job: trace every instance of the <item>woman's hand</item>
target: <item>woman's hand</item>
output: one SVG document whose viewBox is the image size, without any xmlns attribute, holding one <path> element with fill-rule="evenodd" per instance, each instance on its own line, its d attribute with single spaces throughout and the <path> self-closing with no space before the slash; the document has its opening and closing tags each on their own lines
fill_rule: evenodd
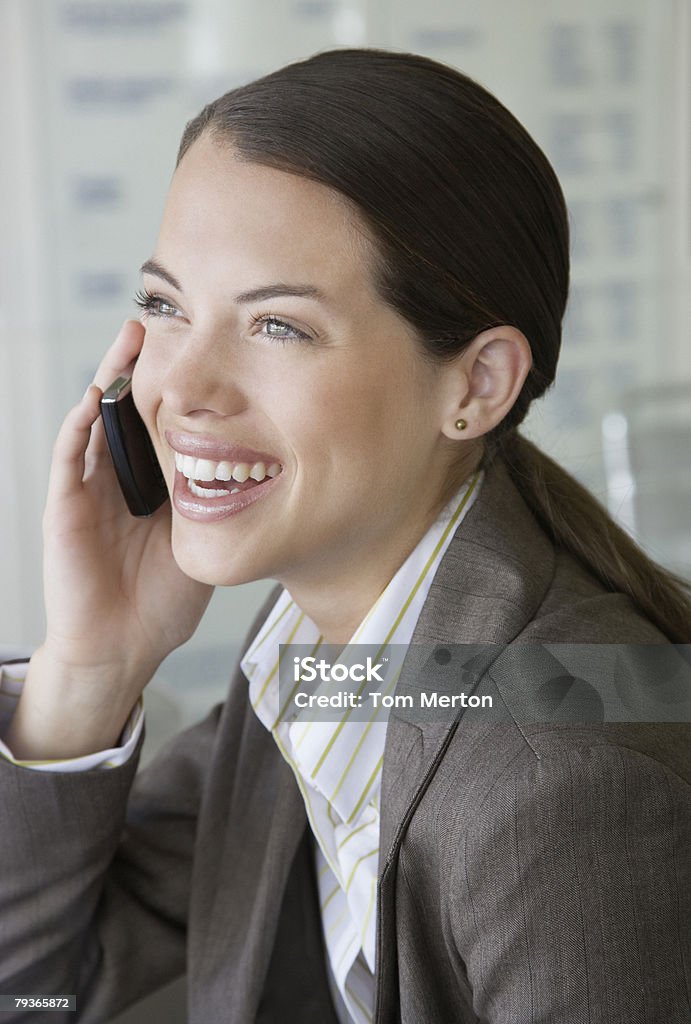
<svg viewBox="0 0 691 1024">
<path fill-rule="evenodd" d="M 46 640 L 33 657 L 21 702 L 7 740 L 16 756 L 28 757 L 38 740 L 43 757 L 75 756 L 75 747 L 97 749 L 116 741 L 129 712 L 163 658 L 194 633 L 214 589 L 183 574 L 174 561 L 170 541 L 170 502 L 166 502 L 149 518 L 132 517 L 121 494 L 106 441 L 100 413 L 101 392 L 118 376 L 130 375 L 144 339 L 144 327 L 137 321 L 127 320 L 99 367 L 94 382 L 78 405 L 68 412 L 55 442 L 44 519 L 44 580 L 47 627 Z"/>
</svg>

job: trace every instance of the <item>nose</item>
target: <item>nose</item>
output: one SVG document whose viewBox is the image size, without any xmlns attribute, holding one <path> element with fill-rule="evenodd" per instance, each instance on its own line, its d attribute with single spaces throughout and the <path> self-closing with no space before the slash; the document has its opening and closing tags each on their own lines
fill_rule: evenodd
<svg viewBox="0 0 691 1024">
<path fill-rule="evenodd" d="M 161 394 L 164 405 L 176 416 L 189 417 L 196 413 L 213 414 L 223 416 L 235 415 L 246 408 L 247 400 L 241 384 L 237 359 L 233 358 L 227 338 L 220 338 L 204 332 L 188 335 L 185 341 L 170 359 L 162 380 Z"/>
</svg>

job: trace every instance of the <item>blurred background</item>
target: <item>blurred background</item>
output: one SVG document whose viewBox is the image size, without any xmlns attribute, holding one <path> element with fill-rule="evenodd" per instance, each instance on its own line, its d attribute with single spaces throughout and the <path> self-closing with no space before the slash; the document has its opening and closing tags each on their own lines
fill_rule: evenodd
<svg viewBox="0 0 691 1024">
<path fill-rule="evenodd" d="M 52 442 L 65 411 L 78 400 L 124 317 L 133 315 L 138 266 L 152 251 L 181 130 L 206 101 L 269 70 L 327 47 L 368 45 L 415 51 L 455 65 L 493 91 L 526 126 L 554 162 L 571 211 L 573 276 L 557 385 L 532 413 L 525 432 L 584 482 L 657 561 L 691 577 L 691 0 L 426 0 L 0 0 L 0 452 L 4 469 L 0 477 L 0 644 L 27 651 L 42 639 L 41 518 Z M 148 756 L 169 735 L 222 697 L 243 636 L 270 583 L 218 591 L 195 639 L 165 662 L 150 689 Z M 168 1007 L 161 1019 L 184 1020 Z M 143 1020 L 145 1013 L 136 1010 L 126 1020 Z"/>
</svg>

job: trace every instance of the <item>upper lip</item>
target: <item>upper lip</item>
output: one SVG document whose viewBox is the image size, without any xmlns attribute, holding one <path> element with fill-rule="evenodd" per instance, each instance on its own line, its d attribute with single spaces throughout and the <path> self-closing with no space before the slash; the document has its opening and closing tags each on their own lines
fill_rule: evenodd
<svg viewBox="0 0 691 1024">
<path fill-rule="evenodd" d="M 175 451 L 200 459 L 207 459 L 213 461 L 221 461 L 255 463 L 262 462 L 266 464 L 280 463 L 279 459 L 274 455 L 252 449 L 243 445 L 227 442 L 207 434 L 189 434 L 165 430 L 165 437 L 169 444 Z"/>
</svg>

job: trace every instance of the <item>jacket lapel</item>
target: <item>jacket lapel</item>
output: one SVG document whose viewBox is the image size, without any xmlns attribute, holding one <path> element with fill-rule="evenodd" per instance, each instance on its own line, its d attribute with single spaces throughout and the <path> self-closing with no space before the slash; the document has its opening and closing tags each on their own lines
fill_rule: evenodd
<svg viewBox="0 0 691 1024">
<path fill-rule="evenodd" d="M 454 666 L 472 663 L 475 677 L 480 663 L 488 664 L 520 633 L 535 614 L 552 579 L 555 558 L 553 546 L 528 509 L 501 462 L 497 461 L 486 473 L 478 498 L 452 539 L 432 583 L 399 678 L 397 693 L 410 693 L 414 697 L 412 709 L 392 708 L 387 731 L 382 780 L 377 932 L 377 1024 L 398 1020 L 398 971 L 395 928 L 395 884 L 400 845 L 408 823 L 422 797 L 464 713 L 456 709 L 435 709 L 434 721 L 422 722 L 416 697 L 424 689 L 438 689 L 434 682 L 450 655 L 445 645 L 470 645 L 466 650 L 453 650 Z"/>
<path fill-rule="evenodd" d="M 287 887 L 295 890 L 303 881 L 305 858 L 299 854 L 307 823 L 303 800 L 290 767 L 276 751 L 274 739 L 257 718 L 248 703 L 246 682 L 237 672 L 220 724 L 221 739 L 214 758 L 200 818 L 199 834 L 214 839 L 201 847 L 195 860 L 194 900 L 190 910 L 190 975 L 196 980 L 191 995 L 190 1018 L 195 1021 L 274 1019 L 260 1005 L 265 989 L 265 980 L 275 943 Z M 302 922 L 295 920 L 295 944 L 304 950 L 313 937 L 298 934 Z"/>
</svg>

